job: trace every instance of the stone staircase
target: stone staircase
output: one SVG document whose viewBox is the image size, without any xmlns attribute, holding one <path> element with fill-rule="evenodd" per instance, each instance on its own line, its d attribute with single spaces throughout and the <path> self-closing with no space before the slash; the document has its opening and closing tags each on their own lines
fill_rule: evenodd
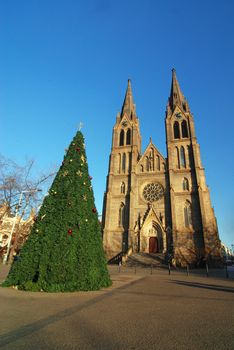
<svg viewBox="0 0 234 350">
<path fill-rule="evenodd" d="M 167 266 L 166 262 L 165 255 L 161 253 L 154 254 L 146 253 L 134 253 L 130 255 L 129 255 L 127 259 L 124 264 L 124 266 L 128 267 L 132 267 L 136 266 L 141 267 L 155 267 L 166 268 Z"/>
</svg>

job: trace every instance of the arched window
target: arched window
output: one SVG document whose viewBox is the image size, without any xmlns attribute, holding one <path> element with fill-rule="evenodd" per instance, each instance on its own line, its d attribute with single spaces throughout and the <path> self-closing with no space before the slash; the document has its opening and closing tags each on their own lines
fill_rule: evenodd
<svg viewBox="0 0 234 350">
<path fill-rule="evenodd" d="M 184 208 L 184 221 L 185 227 L 190 227 L 188 226 L 192 225 L 192 216 L 191 203 L 188 201 L 186 201 Z"/>
<path fill-rule="evenodd" d="M 144 167 L 145 166 L 141 165 L 141 172 L 144 172 Z"/>
<path fill-rule="evenodd" d="M 156 164 L 157 170 L 161 171 L 160 170 L 160 157 L 157 155 L 156 159 L 157 165 Z"/>
<path fill-rule="evenodd" d="M 125 194 L 125 184 L 123 181 L 120 186 L 120 193 Z"/>
<path fill-rule="evenodd" d="M 119 167 L 118 168 L 118 172 L 121 173 L 121 155 L 119 152 L 118 157 L 118 161 Z"/>
<path fill-rule="evenodd" d="M 177 146 L 175 149 L 175 154 L 176 168 L 179 169 L 180 167 L 180 161 L 179 150 Z"/>
<path fill-rule="evenodd" d="M 154 171 L 154 152 L 153 148 L 150 149 L 149 158 L 149 169 L 150 171 Z"/>
<path fill-rule="evenodd" d="M 176 121 L 174 123 L 174 137 L 175 139 L 179 139 L 180 137 L 179 123 Z"/>
<path fill-rule="evenodd" d="M 187 146 L 188 155 L 189 159 L 189 164 L 190 168 L 194 168 L 193 154 L 191 146 Z"/>
<path fill-rule="evenodd" d="M 182 184 L 184 192 L 185 191 L 189 191 L 189 182 L 187 178 L 184 178 L 183 180 L 183 184 Z"/>
<path fill-rule="evenodd" d="M 149 171 L 149 159 L 146 155 L 145 160 L 145 167 L 146 171 Z"/>
<path fill-rule="evenodd" d="M 120 226 L 124 226 L 125 212 L 124 208 L 125 209 L 124 203 L 121 203 L 119 210 L 119 216 L 118 225 Z"/>
<path fill-rule="evenodd" d="M 185 152 L 184 148 L 185 147 L 181 146 L 180 151 L 180 161 L 181 167 L 185 168 L 186 167 Z"/>
<path fill-rule="evenodd" d="M 182 129 L 182 137 L 184 138 L 188 137 L 188 129 L 186 120 L 183 120 L 181 125 Z"/>
<path fill-rule="evenodd" d="M 129 129 L 127 130 L 126 139 L 126 145 L 130 145 L 131 143 L 131 130 Z"/>
<path fill-rule="evenodd" d="M 126 168 L 126 155 L 124 152 L 122 155 L 122 172 L 125 172 Z"/>
<path fill-rule="evenodd" d="M 132 156 L 130 152 L 128 154 L 128 170 L 130 173 L 131 169 L 131 162 Z"/>
<path fill-rule="evenodd" d="M 122 146 L 124 145 L 124 130 L 122 129 L 120 133 L 120 136 L 119 145 Z"/>
</svg>

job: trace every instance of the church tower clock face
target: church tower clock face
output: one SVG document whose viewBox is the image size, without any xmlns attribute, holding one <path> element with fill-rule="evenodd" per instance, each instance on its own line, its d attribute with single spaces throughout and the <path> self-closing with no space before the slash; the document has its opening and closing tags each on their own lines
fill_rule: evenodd
<svg viewBox="0 0 234 350">
<path fill-rule="evenodd" d="M 160 199 L 164 194 L 164 190 L 161 184 L 157 183 L 150 183 L 145 186 L 143 190 L 143 197 L 146 201 L 151 203 Z"/>
</svg>

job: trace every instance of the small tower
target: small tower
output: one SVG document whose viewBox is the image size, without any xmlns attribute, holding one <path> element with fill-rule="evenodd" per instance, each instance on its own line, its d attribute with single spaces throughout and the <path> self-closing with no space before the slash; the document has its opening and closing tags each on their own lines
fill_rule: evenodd
<svg viewBox="0 0 234 350">
<path fill-rule="evenodd" d="M 220 243 L 215 215 L 211 205 L 209 189 L 206 184 L 204 169 L 201 162 L 200 149 L 195 134 L 194 120 L 189 108 L 188 102 L 183 95 L 176 77 L 176 73 L 173 68 L 172 75 L 171 91 L 166 111 L 166 117 L 165 121 L 166 127 L 167 154 L 168 160 L 168 172 L 170 191 L 171 214 L 173 245 L 174 258 L 179 263 L 183 265 L 197 262 L 202 259 L 212 260 L 216 264 L 220 259 Z"/>
<path fill-rule="evenodd" d="M 130 80 L 128 80 L 128 84 L 124 101 L 121 112 L 117 114 L 116 122 L 113 129 L 111 154 L 109 160 L 109 169 L 107 179 L 106 191 L 104 195 L 103 216 L 102 220 L 103 224 L 103 241 L 107 259 L 121 252 L 125 252 L 128 248 L 131 237 L 131 228 L 130 201 L 132 194 L 131 189 L 134 184 L 134 177 L 136 165 L 141 151 L 141 139 L 138 119 L 136 113 L 136 109 L 134 105 Z"/>
</svg>

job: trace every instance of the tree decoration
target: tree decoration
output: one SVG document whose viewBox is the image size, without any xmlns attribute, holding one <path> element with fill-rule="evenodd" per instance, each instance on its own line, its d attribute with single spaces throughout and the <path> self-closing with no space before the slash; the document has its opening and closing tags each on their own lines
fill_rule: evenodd
<svg viewBox="0 0 234 350">
<path fill-rule="evenodd" d="M 97 290 L 111 284 L 106 264 L 102 243 L 100 226 L 97 215 L 94 215 L 95 204 L 91 181 L 88 171 L 87 161 L 82 163 L 82 159 L 86 159 L 83 135 L 79 130 L 72 141 L 64 160 L 63 165 L 58 172 L 49 191 L 50 195 L 46 196 L 39 211 L 37 220 L 34 224 L 28 239 L 20 251 L 20 259 L 14 261 L 4 286 L 16 286 L 22 290 L 57 292 L 84 290 Z M 78 154 L 76 148 L 81 148 Z M 79 229 L 79 235 L 74 233 Z M 70 162 L 71 158 L 75 161 Z"/>
<path fill-rule="evenodd" d="M 74 159 L 70 159 L 69 162 L 71 163 L 73 160 Z"/>
<path fill-rule="evenodd" d="M 76 148 L 76 151 L 79 152 L 80 150 L 80 148 Z"/>
<path fill-rule="evenodd" d="M 97 212 L 96 208 L 94 208 L 92 209 L 93 213 L 96 213 Z"/>
<path fill-rule="evenodd" d="M 89 176 L 89 179 L 92 180 L 93 179 L 92 176 Z"/>
</svg>

